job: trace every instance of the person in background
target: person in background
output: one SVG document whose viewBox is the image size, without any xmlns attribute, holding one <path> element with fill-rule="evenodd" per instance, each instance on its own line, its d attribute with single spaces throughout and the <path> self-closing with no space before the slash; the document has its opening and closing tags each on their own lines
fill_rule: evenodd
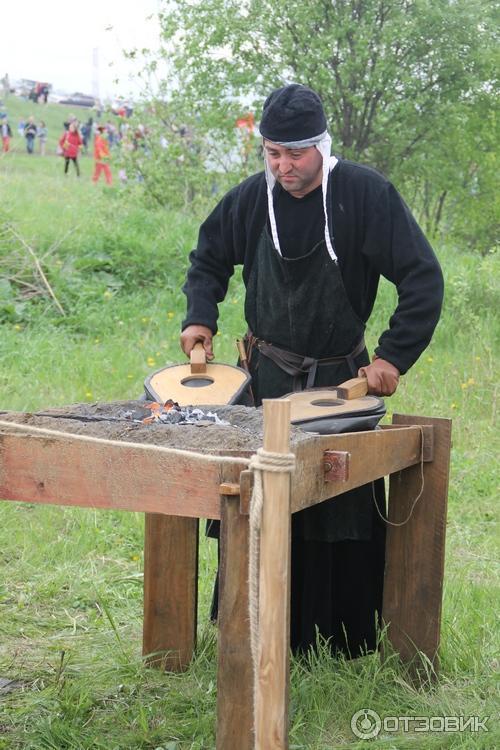
<svg viewBox="0 0 500 750">
<path fill-rule="evenodd" d="M 106 124 L 106 131 L 108 139 L 109 147 L 112 148 L 116 145 L 118 138 L 118 132 L 116 126 L 112 122 L 108 121 Z"/>
<path fill-rule="evenodd" d="M 64 132 L 59 141 L 65 163 L 64 170 L 64 174 L 67 175 L 70 161 L 74 163 L 76 171 L 77 177 L 81 176 L 78 161 L 79 153 L 83 143 L 82 139 L 78 130 L 77 123 L 74 121 L 70 123 L 68 131 Z"/>
<path fill-rule="evenodd" d="M 12 131 L 9 123 L 7 117 L 3 117 L 1 121 L 0 129 L 1 133 L 2 143 L 2 149 L 4 153 L 8 152 L 10 147 L 10 140 L 12 136 Z"/>
<path fill-rule="evenodd" d="M 46 152 L 46 144 L 47 140 L 48 130 L 44 121 L 41 121 L 37 129 L 37 136 L 39 140 L 40 152 L 40 156 L 45 156 Z"/>
<path fill-rule="evenodd" d="M 68 131 L 71 124 L 72 123 L 77 123 L 78 125 L 78 121 L 74 114 L 70 114 L 67 119 L 67 120 L 64 121 L 63 126 L 66 131 Z"/>
<path fill-rule="evenodd" d="M 109 161 L 110 163 L 110 151 L 108 142 L 105 136 L 106 128 L 102 125 L 97 126 L 97 133 L 94 142 L 94 154 L 95 166 L 92 180 L 95 184 L 99 180 L 101 173 L 104 173 L 105 180 L 107 185 L 112 185 L 112 176 Z"/>
<path fill-rule="evenodd" d="M 83 149 L 85 154 L 89 153 L 88 152 L 88 145 L 91 140 L 93 132 L 93 118 L 89 117 L 86 123 L 82 127 L 81 131 L 83 140 Z"/>
<path fill-rule="evenodd" d="M 264 169 L 229 191 L 201 226 L 183 290 L 188 299 L 180 346 L 188 357 L 195 343 L 202 341 L 208 360 L 213 358 L 212 340 L 217 332 L 218 304 L 224 299 L 235 265 L 242 265 L 245 288 L 246 347 L 255 404 L 305 388 L 334 386 L 354 376 L 366 376 L 368 393 L 388 397 L 396 391 L 400 379 L 428 346 L 440 315 L 443 293 L 443 281 L 439 263 L 411 212 L 390 181 L 372 168 L 333 156 L 325 112 L 320 97 L 305 85 L 293 84 L 273 91 L 265 102 L 259 128 L 263 141 Z M 291 550 L 291 647 L 295 653 L 315 648 L 317 632 L 331 648 L 353 658 L 377 647 L 377 627 L 380 623 L 385 561 L 384 480 L 356 489 L 293 514 Z M 364 340 L 365 327 L 373 308 L 381 275 L 395 285 L 399 299 L 370 361 Z M 212 617 L 216 614 L 217 600 L 215 596 Z"/>
<path fill-rule="evenodd" d="M 34 143 L 37 132 L 37 127 L 34 121 L 34 117 L 30 116 L 27 123 L 24 127 L 24 136 L 26 140 L 26 144 L 27 152 L 30 155 L 34 153 Z"/>
</svg>

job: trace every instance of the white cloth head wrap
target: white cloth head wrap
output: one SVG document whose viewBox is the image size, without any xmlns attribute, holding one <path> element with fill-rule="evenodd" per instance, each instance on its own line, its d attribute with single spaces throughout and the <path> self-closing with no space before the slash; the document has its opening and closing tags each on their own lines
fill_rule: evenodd
<svg viewBox="0 0 500 750">
<path fill-rule="evenodd" d="M 326 129 L 325 131 L 317 136 L 302 141 L 288 142 L 278 142 L 275 144 L 290 149 L 298 149 L 315 146 L 321 154 L 323 162 L 322 173 L 322 193 L 325 222 L 325 228 L 324 232 L 327 249 L 332 260 L 337 263 L 337 258 L 334 249 L 328 226 L 327 199 L 327 188 L 329 172 L 333 170 L 338 161 L 336 157 L 331 155 L 331 138 Z M 267 160 L 267 156 L 265 156 L 265 172 L 267 185 L 268 207 L 272 236 L 275 247 L 281 257 L 282 255 L 279 240 L 275 215 L 273 201 L 273 191 L 276 181 L 272 173 Z"/>
</svg>

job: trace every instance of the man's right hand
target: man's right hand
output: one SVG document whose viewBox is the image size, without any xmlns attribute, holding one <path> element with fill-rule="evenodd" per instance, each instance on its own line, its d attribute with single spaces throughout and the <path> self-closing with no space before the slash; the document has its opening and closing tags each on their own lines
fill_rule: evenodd
<svg viewBox="0 0 500 750">
<path fill-rule="evenodd" d="M 212 342 L 213 334 L 210 328 L 200 325 L 190 325 L 183 330 L 180 339 L 180 346 L 188 358 L 194 346 L 198 342 L 202 342 L 206 355 L 207 360 L 212 360 L 214 357 L 212 346 Z"/>
</svg>

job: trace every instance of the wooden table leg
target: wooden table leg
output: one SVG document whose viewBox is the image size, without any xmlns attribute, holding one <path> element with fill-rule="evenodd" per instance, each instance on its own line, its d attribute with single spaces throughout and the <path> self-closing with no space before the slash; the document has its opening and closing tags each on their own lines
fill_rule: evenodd
<svg viewBox="0 0 500 750">
<path fill-rule="evenodd" d="M 388 525 L 386 545 L 386 567 L 384 585 L 383 621 L 388 624 L 388 636 L 393 646 L 405 662 L 411 662 L 420 650 L 438 669 L 437 651 L 439 646 L 444 566 L 444 553 L 451 436 L 451 420 L 403 415 L 394 415 L 394 424 L 432 424 L 434 433 L 434 460 L 423 464 L 424 484 L 422 495 L 416 503 L 409 521 L 401 526 Z M 402 523 L 409 516 L 414 501 L 422 487 L 422 466 L 417 464 L 391 476 L 390 483 L 388 518 L 393 523 Z M 415 662 L 416 671 L 420 671 L 417 658 Z"/>
<path fill-rule="evenodd" d="M 147 660 L 149 665 L 172 671 L 181 671 L 187 668 L 193 655 L 196 641 L 197 613 L 198 539 L 198 519 L 145 513 L 143 655 L 152 654 Z"/>
<path fill-rule="evenodd" d="M 255 701 L 255 750 L 288 750 L 290 629 L 291 526 L 290 499 L 290 474 L 263 470 L 264 499 L 260 534 L 259 631 L 257 686 Z M 263 400 L 264 422 L 264 449 L 272 453 L 288 454 L 290 449 L 290 400 Z"/>
<path fill-rule="evenodd" d="M 219 572 L 218 656 L 217 693 L 217 750 L 253 750 L 253 678 L 248 611 L 248 537 L 249 529 L 248 516 L 240 514 L 240 495 L 223 497 L 221 505 L 221 529 L 220 542 L 221 556 Z"/>
</svg>

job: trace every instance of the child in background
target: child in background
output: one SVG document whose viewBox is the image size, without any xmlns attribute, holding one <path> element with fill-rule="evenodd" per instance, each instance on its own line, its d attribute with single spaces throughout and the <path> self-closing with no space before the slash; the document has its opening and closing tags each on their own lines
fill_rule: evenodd
<svg viewBox="0 0 500 750">
<path fill-rule="evenodd" d="M 31 155 L 34 153 L 34 145 L 35 139 L 37 132 L 37 127 L 34 121 L 34 117 L 30 116 L 24 128 L 24 135 L 26 142 L 27 153 Z"/>
<path fill-rule="evenodd" d="M 99 179 L 101 172 L 103 172 L 107 186 L 112 184 L 112 177 L 109 163 L 110 159 L 110 152 L 108 142 L 104 134 L 105 132 L 105 127 L 100 124 L 97 128 L 97 133 L 94 142 L 94 151 L 95 167 L 93 177 L 93 182 L 96 183 Z"/>
</svg>

